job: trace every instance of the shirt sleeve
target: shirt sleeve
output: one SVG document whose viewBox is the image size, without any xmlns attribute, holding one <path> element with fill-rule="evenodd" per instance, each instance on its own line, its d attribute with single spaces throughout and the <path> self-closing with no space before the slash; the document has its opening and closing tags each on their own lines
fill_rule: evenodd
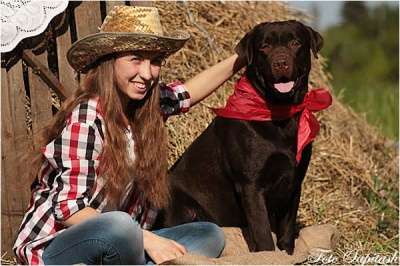
<svg viewBox="0 0 400 266">
<path fill-rule="evenodd" d="M 188 111 L 190 107 L 190 96 L 185 86 L 179 81 L 175 81 L 167 85 L 163 83 L 160 83 L 160 97 L 161 111 L 166 119 L 168 116 L 180 114 L 184 113 Z"/>
<path fill-rule="evenodd" d="M 90 193 L 96 182 L 96 172 L 99 162 L 98 158 L 102 147 L 102 140 L 96 126 L 81 122 L 74 122 L 67 125 L 59 136 L 47 145 L 42 151 L 47 160 L 59 171 L 54 179 L 52 191 L 54 213 L 57 220 L 62 221 L 66 220 L 73 214 L 89 205 Z"/>
</svg>

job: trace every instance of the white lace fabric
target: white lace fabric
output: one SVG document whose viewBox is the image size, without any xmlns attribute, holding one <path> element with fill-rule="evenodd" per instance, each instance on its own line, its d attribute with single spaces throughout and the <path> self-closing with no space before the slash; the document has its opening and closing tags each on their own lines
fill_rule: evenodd
<svg viewBox="0 0 400 266">
<path fill-rule="evenodd" d="M 22 39 L 40 34 L 46 29 L 52 18 L 64 11 L 68 5 L 68 0 L 48 0 L 44 1 L 36 0 L 0 0 L 1 39 L 0 52 L 8 52 L 15 48 Z"/>
</svg>

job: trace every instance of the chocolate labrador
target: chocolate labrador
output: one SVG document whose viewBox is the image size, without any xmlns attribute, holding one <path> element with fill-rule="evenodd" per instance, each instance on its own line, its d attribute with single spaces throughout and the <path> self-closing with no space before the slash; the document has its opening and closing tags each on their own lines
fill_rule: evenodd
<svg viewBox="0 0 400 266">
<path fill-rule="evenodd" d="M 241 98 L 247 97 L 246 91 L 235 98 L 239 103 L 235 108 L 228 110 L 228 115 L 218 115 L 207 128 L 190 146 L 170 170 L 171 193 L 171 202 L 168 208 L 160 212 L 155 227 L 168 227 L 192 221 L 210 221 L 222 226 L 230 226 L 247 227 L 249 249 L 253 251 L 275 250 L 271 230 L 277 234 L 277 246 L 292 255 L 296 236 L 296 218 L 300 199 L 301 185 L 309 164 L 312 149 L 311 142 L 306 144 L 300 152 L 298 148 L 298 129 L 301 112 L 297 112 L 289 117 L 283 112 L 276 109 L 270 110 L 272 118 L 262 119 L 252 119 L 251 114 L 258 111 L 246 110 L 252 106 L 251 98 L 246 104 L 240 104 Z M 302 104 L 308 90 L 308 77 L 311 66 L 311 50 L 315 57 L 322 46 L 323 40 L 319 33 L 297 21 L 286 21 L 259 24 L 244 36 L 236 48 L 236 52 L 245 58 L 247 66 L 244 76 L 245 86 L 253 87 L 255 100 L 274 106 L 295 106 Z M 229 116 L 229 111 L 239 113 L 243 116 Z"/>
</svg>

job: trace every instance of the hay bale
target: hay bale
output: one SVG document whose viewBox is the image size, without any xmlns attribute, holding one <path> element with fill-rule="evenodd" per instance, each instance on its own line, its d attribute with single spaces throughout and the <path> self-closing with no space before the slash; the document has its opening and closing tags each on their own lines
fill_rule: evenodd
<svg viewBox="0 0 400 266">
<path fill-rule="evenodd" d="M 386 201 L 391 208 L 398 212 L 397 203 L 393 202 L 376 185 L 373 179 L 378 176 L 383 188 L 397 184 L 398 168 L 397 159 L 398 154 L 396 149 L 387 145 L 390 141 L 385 138 L 362 117 L 358 115 L 335 98 L 332 106 L 326 111 L 316 114 L 321 124 L 321 131 L 315 142 L 313 154 L 309 170 L 305 179 L 299 212 L 301 226 L 333 222 L 343 234 L 336 252 L 339 257 L 345 250 L 355 249 L 361 252 L 371 252 L 381 246 L 393 251 L 398 248 L 397 240 L 397 221 L 389 221 L 388 230 L 383 234 L 376 229 L 382 217 L 382 213 L 371 207 L 363 195 L 366 191 Z M 233 48 L 245 33 L 260 22 L 292 19 L 307 20 L 306 16 L 296 11 L 291 10 L 284 4 L 277 2 L 192 2 L 184 3 L 158 2 L 154 5 L 159 8 L 163 24 L 169 28 L 177 28 L 188 31 L 192 37 L 183 49 L 169 59 L 162 75 L 164 81 L 178 79 L 184 81 L 233 53 Z M 169 149 L 169 164 L 172 165 L 192 142 L 208 125 L 214 117 L 208 107 L 223 106 L 228 96 L 232 93 L 233 86 L 238 74 L 225 83 L 220 89 L 201 103 L 194 107 L 186 115 L 170 118 L 167 124 L 170 138 Z M 310 86 L 331 88 L 330 81 L 332 77 L 325 70 L 325 59 L 314 60 L 310 77 Z"/>
</svg>

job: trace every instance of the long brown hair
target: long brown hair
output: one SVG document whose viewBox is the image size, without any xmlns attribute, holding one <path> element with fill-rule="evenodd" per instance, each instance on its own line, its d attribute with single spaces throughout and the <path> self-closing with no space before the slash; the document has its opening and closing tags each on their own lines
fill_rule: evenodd
<svg viewBox="0 0 400 266">
<path fill-rule="evenodd" d="M 108 200 L 114 203 L 118 202 L 127 185 L 134 178 L 134 184 L 145 194 L 145 199 L 155 207 L 160 208 L 166 205 L 169 199 L 169 186 L 166 178 L 167 172 L 167 141 L 166 132 L 162 115 L 160 111 L 160 95 L 158 81 L 154 83 L 144 99 L 139 101 L 131 101 L 126 109 L 121 104 L 121 94 L 117 88 L 114 75 L 114 58 L 110 57 L 101 61 L 95 66 L 89 70 L 83 82 L 71 97 L 66 100 L 49 125 L 43 131 L 39 147 L 45 146 L 60 134 L 65 126 L 65 121 L 77 105 L 93 97 L 98 97 L 106 131 L 103 148 L 100 157 L 100 163 L 97 171 L 105 180 L 105 191 Z M 131 161 L 128 155 L 126 133 L 126 123 L 124 117 L 128 118 L 129 123 L 133 133 L 135 161 Z M 30 173 L 34 178 L 38 175 L 39 168 L 44 158 L 40 152 L 36 151 L 34 155 L 34 163 Z"/>
</svg>

